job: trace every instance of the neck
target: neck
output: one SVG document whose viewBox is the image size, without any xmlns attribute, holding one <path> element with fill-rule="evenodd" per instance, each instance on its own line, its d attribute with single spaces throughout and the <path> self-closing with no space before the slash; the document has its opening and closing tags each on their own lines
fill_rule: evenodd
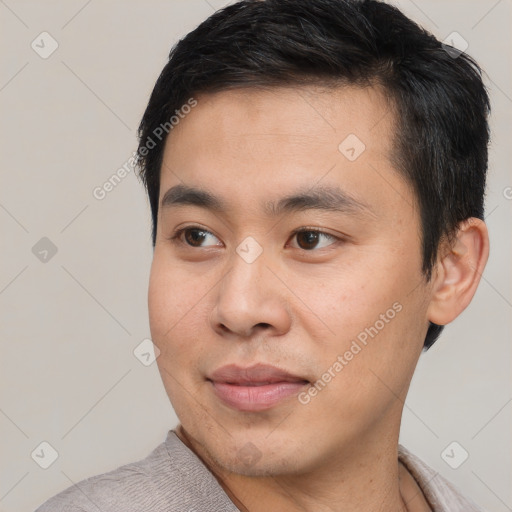
<svg viewBox="0 0 512 512">
<path fill-rule="evenodd" d="M 384 446 L 381 441 L 372 449 L 372 444 L 362 443 L 343 454 L 333 454 L 330 460 L 323 461 L 322 466 L 299 474 L 292 474 L 257 477 L 242 475 L 230 472 L 218 466 L 198 444 L 180 427 L 177 432 L 179 437 L 198 455 L 214 474 L 226 493 L 237 507 L 243 512 L 267 512 L 271 510 L 286 510 L 290 512 L 331 512 L 341 510 L 345 512 L 354 512 L 362 510 L 366 512 L 405 512 L 409 510 L 402 496 L 401 484 L 404 468 L 399 468 L 397 450 L 398 440 L 392 439 Z"/>
<path fill-rule="evenodd" d="M 371 479 L 367 476 L 367 472 L 358 480 L 356 475 L 349 479 L 334 479 L 324 478 L 319 475 L 308 475 L 280 477 L 246 477 L 230 474 L 220 476 L 219 480 L 225 491 L 240 510 L 250 512 L 268 512 L 268 510 L 286 510 L 290 512 L 331 512 L 335 511 L 354 512 L 363 510 L 367 512 L 404 512 L 408 510 L 400 492 L 398 476 L 389 474 L 380 479 L 376 474 L 373 466 Z"/>
</svg>

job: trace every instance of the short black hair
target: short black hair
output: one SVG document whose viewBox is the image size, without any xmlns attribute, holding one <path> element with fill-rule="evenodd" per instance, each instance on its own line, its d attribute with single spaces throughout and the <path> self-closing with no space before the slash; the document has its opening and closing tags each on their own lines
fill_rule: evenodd
<svg viewBox="0 0 512 512">
<path fill-rule="evenodd" d="M 483 219 L 489 135 L 488 117 L 490 106 L 480 67 L 470 56 L 444 44 L 408 18 L 395 7 L 378 0 L 243 0 L 217 11 L 177 43 L 170 52 L 169 59 L 157 81 L 139 127 L 138 168 L 149 197 L 153 223 L 153 246 L 156 240 L 160 175 L 166 137 L 173 125 L 171 119 L 194 95 L 236 88 L 317 85 L 336 87 L 347 85 L 364 86 L 380 85 L 393 106 L 395 123 L 393 162 L 397 170 L 413 188 L 419 205 L 422 233 L 423 273 L 429 281 L 441 240 L 451 238 L 462 221 L 472 217 Z M 430 323 L 424 344 L 425 351 L 436 341 L 444 327 Z"/>
</svg>

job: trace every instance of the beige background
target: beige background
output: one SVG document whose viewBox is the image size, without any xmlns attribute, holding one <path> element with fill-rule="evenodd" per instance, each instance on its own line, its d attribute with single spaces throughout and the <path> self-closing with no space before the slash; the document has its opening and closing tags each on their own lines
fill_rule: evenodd
<svg viewBox="0 0 512 512">
<path fill-rule="evenodd" d="M 95 199 L 92 193 L 126 162 L 136 147 L 135 131 L 152 88 L 173 43 L 222 5 L 223 1 L 0 0 L 2 62 L 0 79 L 1 135 L 0 239 L 2 260 L 0 279 L 1 339 L 0 451 L 1 455 L 0 512 L 28 512 L 55 493 L 84 478 L 146 456 L 177 422 L 160 382 L 156 365 L 144 366 L 132 352 L 149 335 L 146 293 L 151 256 L 149 211 L 143 189 L 132 172 L 102 200 Z M 512 212 L 511 141 L 512 90 L 511 85 L 511 0 L 440 1 L 403 0 L 397 3 L 410 16 L 443 39 L 455 30 L 470 44 L 468 50 L 486 70 L 494 111 L 487 209 L 492 245 L 491 258 L 474 302 L 421 360 L 406 404 L 401 442 L 489 511 L 511 511 L 511 325 L 512 310 L 510 221 Z M 470 456 L 458 469 L 452 469 L 440 455 L 455 440 Z M 45 236 L 57 247 L 57 253 L 41 262 L 31 249 Z M 46 31 L 59 43 L 56 51 L 45 60 L 31 48 L 32 40 L 40 52 L 51 50 L 51 41 L 42 32 Z M 50 462 L 51 450 L 40 442 L 47 441 L 59 454 L 48 470 L 37 465 Z"/>
</svg>

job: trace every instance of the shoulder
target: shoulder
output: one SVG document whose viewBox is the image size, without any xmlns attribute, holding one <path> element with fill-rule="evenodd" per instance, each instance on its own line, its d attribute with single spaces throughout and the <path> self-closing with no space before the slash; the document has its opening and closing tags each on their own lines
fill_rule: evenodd
<svg viewBox="0 0 512 512">
<path fill-rule="evenodd" d="M 237 510 L 230 508 L 231 503 L 213 476 L 192 452 L 170 431 L 165 442 L 156 447 L 145 459 L 121 466 L 114 470 L 85 479 L 71 486 L 42 504 L 35 512 L 111 512 L 135 512 L 151 510 L 153 512 L 170 512 L 188 510 L 201 510 L 199 507 L 213 499 L 214 506 L 210 510 Z"/>
<path fill-rule="evenodd" d="M 141 499 L 141 490 L 144 494 L 150 493 L 154 480 L 154 475 L 160 470 L 165 469 L 165 473 L 169 474 L 168 468 L 163 468 L 166 464 L 164 443 L 161 443 L 149 456 L 142 460 L 121 466 L 114 470 L 91 477 L 75 483 L 40 506 L 35 512 L 77 512 L 127 510 L 125 511 L 137 510 L 137 501 Z"/>
<path fill-rule="evenodd" d="M 476 504 L 466 497 L 452 484 L 440 474 L 430 467 L 424 462 L 401 445 L 398 446 L 399 459 L 407 468 L 418 484 L 432 508 L 433 512 L 485 512 L 480 508 Z"/>
</svg>

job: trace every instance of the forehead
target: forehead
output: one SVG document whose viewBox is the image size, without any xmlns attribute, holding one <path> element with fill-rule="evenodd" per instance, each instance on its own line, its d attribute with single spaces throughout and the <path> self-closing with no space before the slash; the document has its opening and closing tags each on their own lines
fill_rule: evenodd
<svg viewBox="0 0 512 512">
<path fill-rule="evenodd" d="M 310 86 L 306 87 L 243 88 L 228 90 L 210 94 L 202 94 L 197 97 L 197 106 L 176 125 L 167 140 L 167 148 L 173 149 L 185 139 L 193 138 L 199 141 L 222 142 L 228 139 L 237 144 L 234 148 L 250 149 L 252 142 L 270 143 L 277 137 L 279 142 L 286 142 L 300 146 L 306 143 L 333 147 L 337 149 L 338 144 L 350 133 L 356 134 L 363 142 L 372 142 L 366 146 L 371 150 L 388 150 L 391 142 L 394 116 L 390 107 L 392 104 L 381 87 L 363 87 L 346 86 L 334 88 Z"/>
<path fill-rule="evenodd" d="M 299 187 L 303 189 L 318 184 L 348 187 L 351 195 L 356 198 L 366 187 L 382 188 L 383 177 L 391 173 L 384 181 L 400 179 L 393 167 L 392 160 L 394 125 L 394 113 L 382 89 L 374 87 L 343 87 L 326 89 L 315 86 L 302 87 L 285 87 L 265 89 L 243 88 L 196 96 L 197 104 L 174 128 L 167 138 L 161 174 L 161 198 L 170 187 L 180 183 L 222 192 L 232 199 L 250 202 L 253 197 L 276 193 Z"/>
</svg>

